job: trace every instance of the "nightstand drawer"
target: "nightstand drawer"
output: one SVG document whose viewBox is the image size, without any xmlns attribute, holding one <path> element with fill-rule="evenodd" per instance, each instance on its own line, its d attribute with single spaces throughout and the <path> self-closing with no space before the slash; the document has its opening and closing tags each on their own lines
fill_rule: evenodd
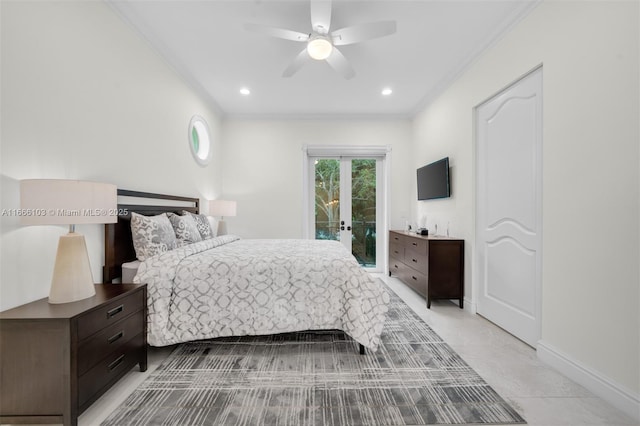
<svg viewBox="0 0 640 426">
<path fill-rule="evenodd" d="M 140 352 L 146 343 L 144 334 L 141 333 L 131 339 L 122 346 L 118 350 L 111 353 L 79 378 L 78 383 L 78 404 L 81 408 L 88 402 L 104 387 L 108 385 L 133 367 L 140 360 Z"/>
<path fill-rule="evenodd" d="M 78 366 L 79 373 L 83 374 L 95 364 L 97 360 L 101 359 L 104 355 L 119 348 L 135 336 L 144 332 L 144 312 L 141 310 L 126 318 L 104 329 L 88 339 L 80 343 L 79 347 Z"/>
<path fill-rule="evenodd" d="M 78 340 L 82 340 L 130 315 L 132 313 L 141 310 L 144 306 L 144 292 L 140 291 L 135 291 L 128 295 L 90 312 L 79 319 L 78 324 Z"/>
</svg>

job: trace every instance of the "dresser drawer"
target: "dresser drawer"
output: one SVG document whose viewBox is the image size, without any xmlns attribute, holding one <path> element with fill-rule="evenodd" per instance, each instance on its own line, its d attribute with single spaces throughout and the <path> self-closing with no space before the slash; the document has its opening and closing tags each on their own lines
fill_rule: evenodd
<svg viewBox="0 0 640 426">
<path fill-rule="evenodd" d="M 403 281 L 411 287 L 420 294 L 425 297 L 427 296 L 427 278 L 424 274 L 418 273 L 418 272 L 407 267 L 407 269 L 404 274 Z"/>
<path fill-rule="evenodd" d="M 145 342 L 145 337 L 142 332 L 131 339 L 115 351 L 111 352 L 93 367 L 84 374 L 79 377 L 78 384 L 78 405 L 82 408 L 87 402 L 91 402 L 92 397 L 113 381 L 132 368 L 140 360 L 140 351 L 144 350 Z"/>
<path fill-rule="evenodd" d="M 79 318 L 78 325 L 78 340 L 82 340 L 130 315 L 132 313 L 143 309 L 144 305 L 144 291 L 135 291 L 128 295 L 105 305 L 86 314 Z"/>
<path fill-rule="evenodd" d="M 389 243 L 393 243 L 401 245 L 404 245 L 403 241 L 403 236 L 395 232 L 390 232 L 390 236 Z"/>
<path fill-rule="evenodd" d="M 406 249 L 404 253 L 403 259 L 405 264 L 415 270 L 421 273 L 426 275 L 428 272 L 428 256 L 425 254 L 412 249 Z"/>
<path fill-rule="evenodd" d="M 423 296 L 426 297 L 427 293 L 427 280 L 426 275 L 420 273 L 401 262 L 393 260 L 390 263 L 389 268 L 391 273 L 396 275 L 397 277 Z"/>
<path fill-rule="evenodd" d="M 400 244 L 391 242 L 389 246 L 389 256 L 392 257 L 401 261 L 404 259 L 404 247 Z"/>
<path fill-rule="evenodd" d="M 144 331 L 144 311 L 141 310 L 118 322 L 100 331 L 84 341 L 80 343 L 78 359 L 78 370 L 80 374 L 83 374 L 105 355 L 120 348 L 132 338 Z"/>
<path fill-rule="evenodd" d="M 405 246 L 407 249 L 417 253 L 427 255 L 428 251 L 428 240 L 426 239 L 409 237 L 405 236 Z"/>
</svg>

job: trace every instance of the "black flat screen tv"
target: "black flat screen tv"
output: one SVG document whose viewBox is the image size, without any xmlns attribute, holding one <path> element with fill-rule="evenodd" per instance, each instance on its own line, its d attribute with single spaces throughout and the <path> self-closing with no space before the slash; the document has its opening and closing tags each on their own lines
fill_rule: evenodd
<svg viewBox="0 0 640 426">
<path fill-rule="evenodd" d="M 449 158 L 444 158 L 417 169 L 417 188 L 418 200 L 426 200 L 450 197 Z"/>
</svg>

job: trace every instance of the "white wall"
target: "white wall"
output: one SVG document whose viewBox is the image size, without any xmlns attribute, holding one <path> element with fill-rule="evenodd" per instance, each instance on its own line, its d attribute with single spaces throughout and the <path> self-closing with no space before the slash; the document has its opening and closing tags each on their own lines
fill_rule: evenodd
<svg viewBox="0 0 640 426">
<path fill-rule="evenodd" d="M 404 218 L 410 215 L 410 180 L 413 172 L 409 166 L 412 162 L 410 153 L 411 127 L 409 120 L 256 120 L 234 119 L 225 121 L 223 125 L 223 176 L 224 198 L 238 200 L 238 217 L 228 219 L 228 231 L 249 238 L 302 238 L 303 231 L 303 145 L 358 145 L 391 146 L 390 224 L 393 229 L 404 226 Z"/>
<path fill-rule="evenodd" d="M 538 65 L 543 63 L 543 267 L 542 346 L 551 349 L 569 365 L 611 385 L 620 397 L 637 406 L 640 392 L 639 305 L 639 146 L 639 2 L 543 2 L 502 40 L 486 52 L 449 88 L 414 119 L 414 167 L 447 155 L 453 160 L 453 199 L 414 205 L 415 218 L 426 216 L 441 223 L 450 220 L 455 234 L 467 239 L 467 278 L 473 263 L 474 225 L 474 169 L 473 108 Z M 467 296 L 472 287 L 467 280 Z"/>
<path fill-rule="evenodd" d="M 1 2 L 2 115 L 0 160 L 2 180 L 1 209 L 19 208 L 18 181 L 27 178 L 63 178 L 109 182 L 126 189 L 184 195 L 212 199 L 221 192 L 220 123 L 217 114 L 135 33 L 103 2 L 31 1 L 27 2 Z M 58 237 L 68 231 L 63 227 L 21 227 L 18 218 L 8 214 L 1 217 L 1 254 L 0 310 L 48 296 Z M 192 160 L 187 137 L 189 120 L 194 113 L 206 117 L 214 137 L 212 164 L 201 168 Z M 101 281 L 103 260 L 103 226 L 86 225 L 76 228 L 86 236 L 94 280 Z"/>
</svg>

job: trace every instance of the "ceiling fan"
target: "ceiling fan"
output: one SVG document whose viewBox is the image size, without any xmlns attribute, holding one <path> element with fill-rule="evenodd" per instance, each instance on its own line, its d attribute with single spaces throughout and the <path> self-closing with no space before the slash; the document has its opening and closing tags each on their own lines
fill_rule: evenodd
<svg viewBox="0 0 640 426">
<path fill-rule="evenodd" d="M 330 31 L 332 3 L 327 0 L 311 0 L 310 6 L 312 29 L 311 33 L 307 34 L 291 30 L 251 23 L 244 24 L 246 30 L 278 38 L 306 43 L 305 48 L 300 52 L 283 72 L 283 77 L 289 77 L 295 74 L 309 59 L 324 60 L 347 80 L 355 77 L 355 70 L 336 46 L 353 44 L 372 39 L 387 36 L 396 32 L 396 21 L 384 21 L 362 24 L 343 28 L 334 31 Z"/>
</svg>

